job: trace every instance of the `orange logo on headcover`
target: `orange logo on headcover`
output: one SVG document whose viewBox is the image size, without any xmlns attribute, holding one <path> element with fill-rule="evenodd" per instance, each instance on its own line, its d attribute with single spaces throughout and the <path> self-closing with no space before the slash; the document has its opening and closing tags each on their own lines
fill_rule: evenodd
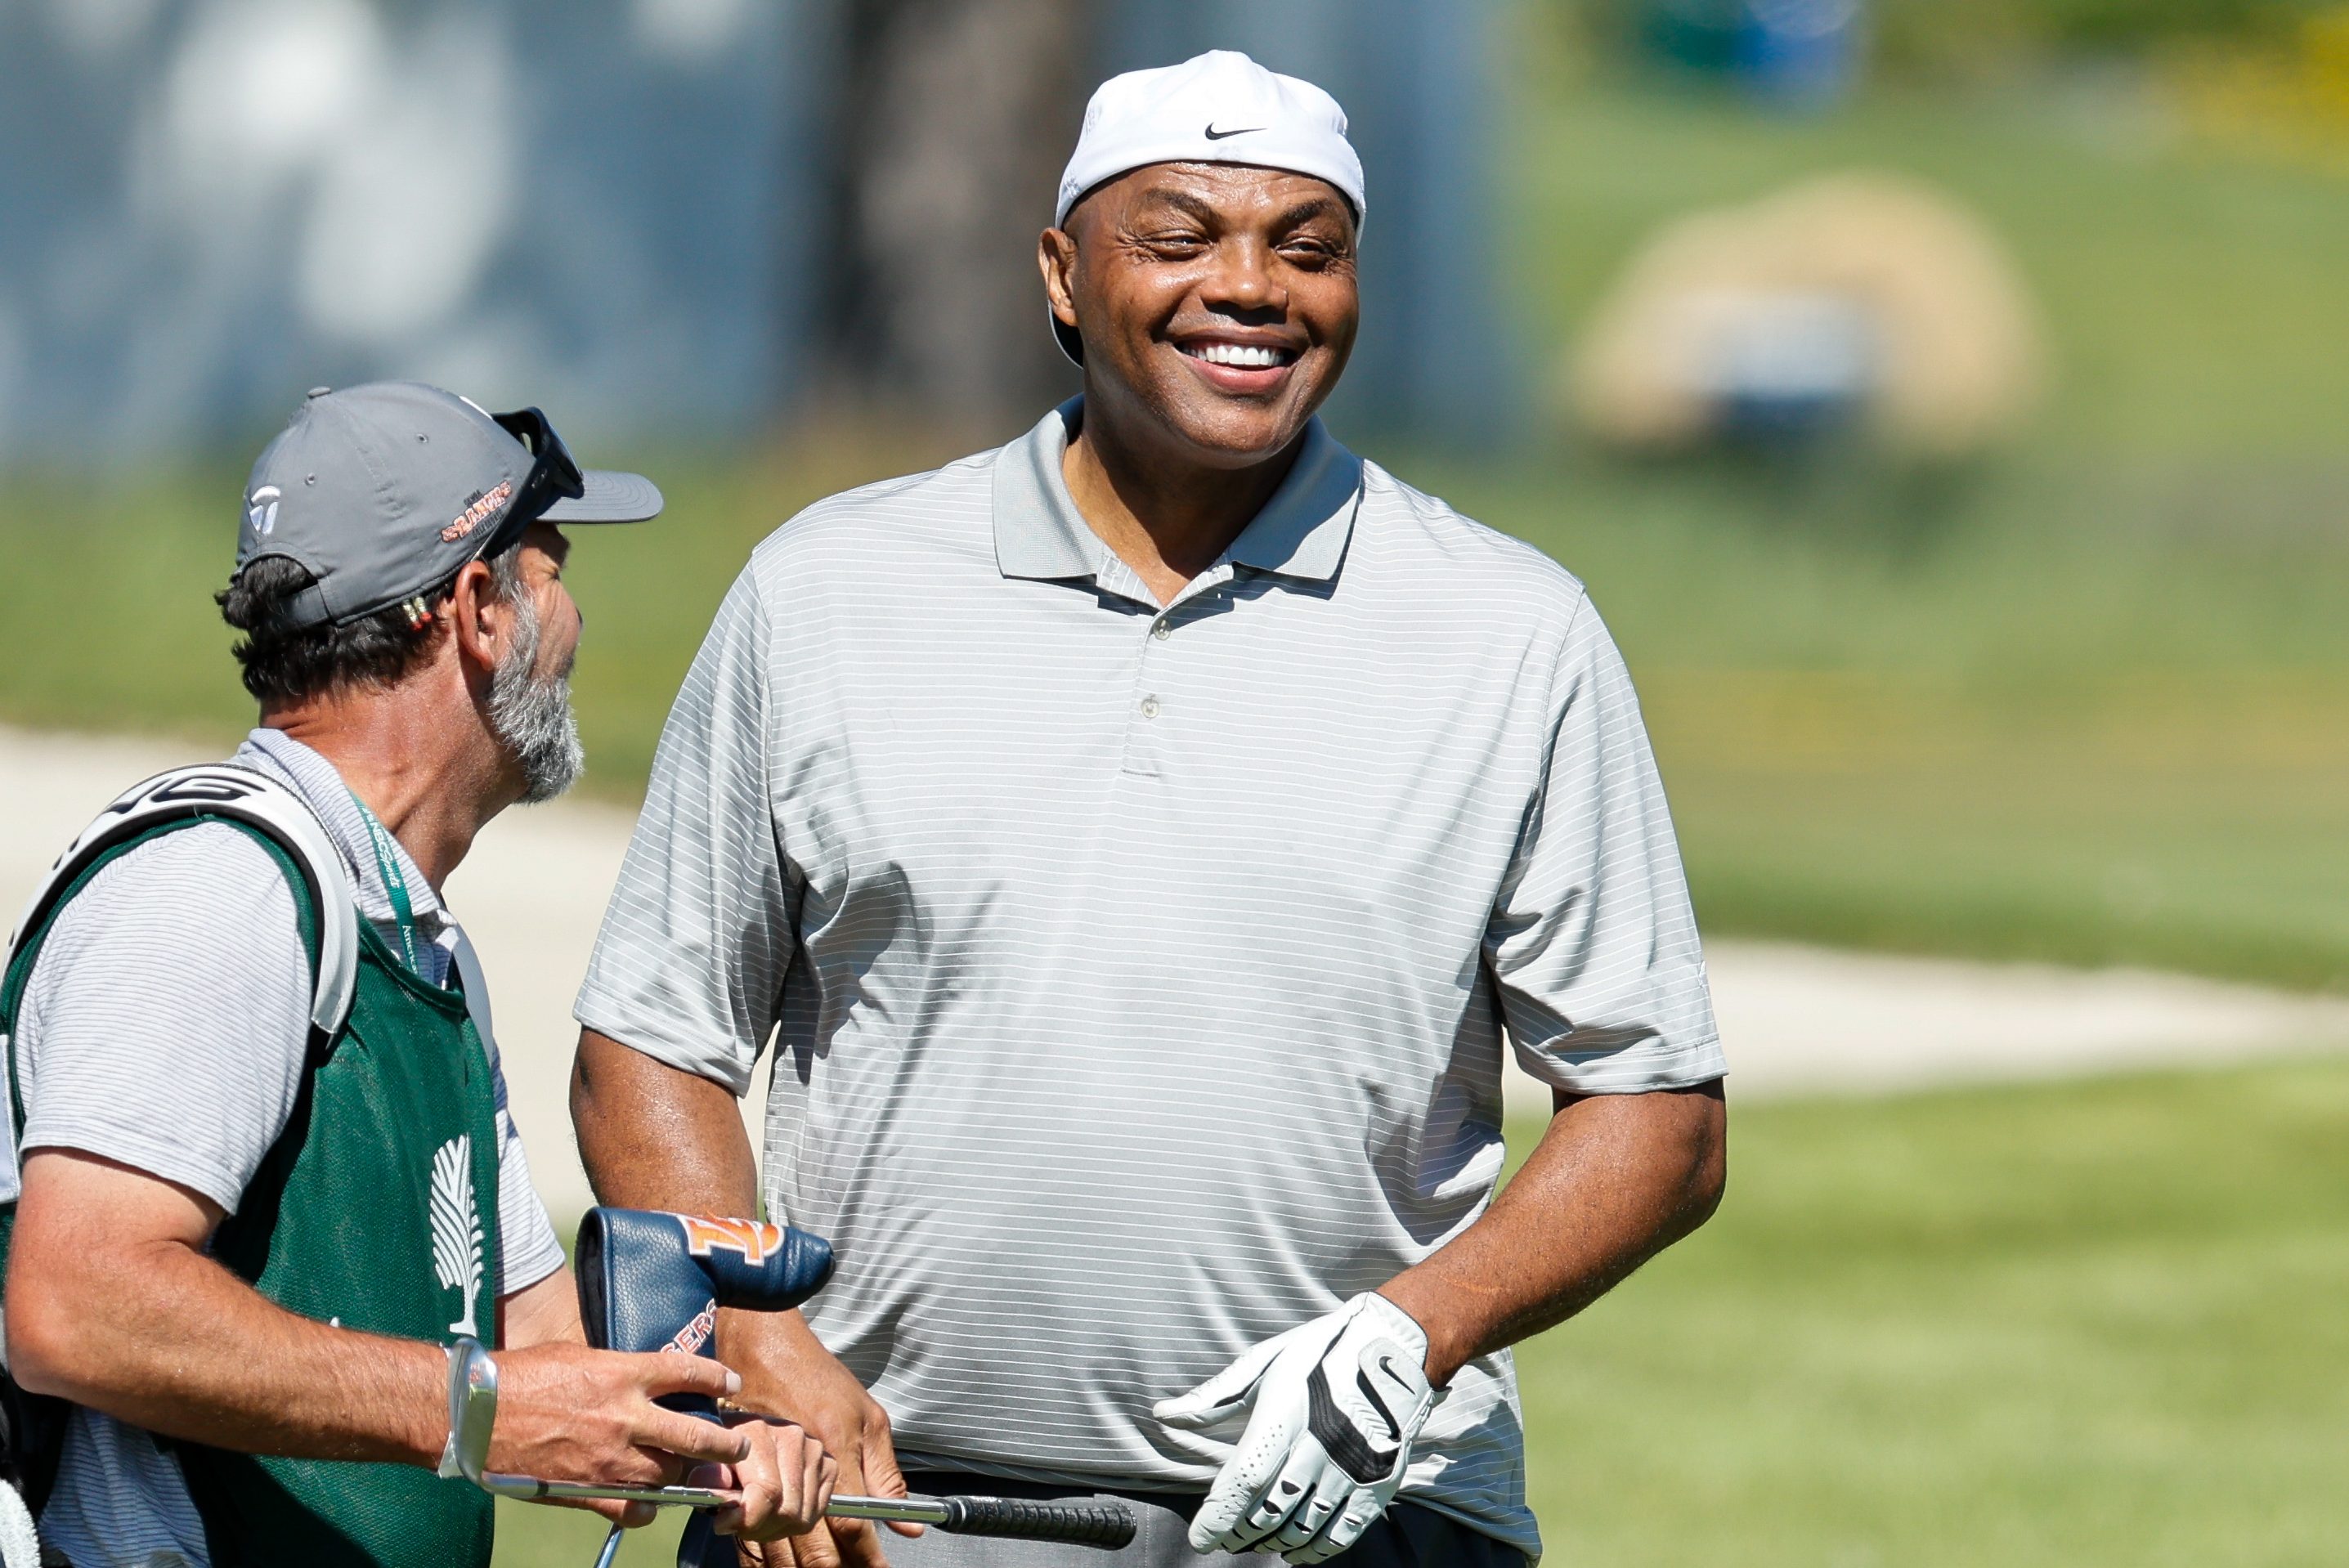
<svg viewBox="0 0 2349 1568">
<path fill-rule="evenodd" d="M 440 537 L 443 542 L 452 542 L 468 535 L 482 523 L 502 511 L 512 496 L 514 488 L 512 480 L 504 480 L 472 502 L 465 511 L 440 531 Z"/>
<path fill-rule="evenodd" d="M 750 1264 L 762 1264 L 769 1253 L 780 1250 L 783 1243 L 783 1229 L 775 1223 L 735 1218 L 678 1215 L 691 1254 L 704 1257 L 716 1248 L 737 1252 Z"/>
</svg>

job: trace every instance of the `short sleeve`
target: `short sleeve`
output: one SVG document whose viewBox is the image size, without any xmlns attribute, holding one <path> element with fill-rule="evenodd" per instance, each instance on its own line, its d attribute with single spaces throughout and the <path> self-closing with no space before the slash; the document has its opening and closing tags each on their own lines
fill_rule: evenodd
<svg viewBox="0 0 2349 1568">
<path fill-rule="evenodd" d="M 1626 666 L 1595 610 L 1584 601 L 1568 629 L 1550 690 L 1548 761 L 1488 925 L 1484 950 L 1518 1060 L 1537 1079 L 1572 1093 L 1626 1093 L 1692 1086 L 1721 1077 L 1725 1071 L 1686 882 L 1660 778 Z"/>
<path fill-rule="evenodd" d="M 580 1024 L 674 1067 L 747 1093 L 762 1045 L 774 1026 L 793 940 L 788 887 L 767 789 L 769 624 L 757 583 L 747 571 L 730 591 L 684 682 L 657 748 L 647 793 L 574 1013 Z"/>
<path fill-rule="evenodd" d="M 500 1295 L 512 1295 L 563 1268 L 565 1259 L 550 1215 L 534 1187 L 522 1136 L 508 1109 L 506 1083 L 501 1068 L 494 1079 L 497 1126 L 500 1140 L 499 1209 L 500 1233 Z"/>
<path fill-rule="evenodd" d="M 194 1191 L 233 1212 L 262 1160 L 282 1133 L 301 1089 L 309 1038 L 311 966 L 290 889 L 275 858 L 239 829 L 210 824 L 181 830 L 127 852 L 102 869 L 59 913 L 36 960 L 20 1008 L 15 1058 L 23 1070 L 26 1119 L 23 1148 L 69 1148 L 114 1161 Z"/>
</svg>

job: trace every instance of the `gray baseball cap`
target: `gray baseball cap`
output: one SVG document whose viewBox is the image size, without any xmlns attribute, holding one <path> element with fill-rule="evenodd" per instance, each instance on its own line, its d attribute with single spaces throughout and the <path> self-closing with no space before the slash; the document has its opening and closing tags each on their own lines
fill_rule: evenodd
<svg viewBox="0 0 2349 1568">
<path fill-rule="evenodd" d="M 270 555 L 294 560 L 316 579 L 292 606 L 295 624 L 343 624 L 400 603 L 440 585 L 469 562 L 511 547 L 533 520 L 568 524 L 648 521 L 662 510 L 662 495 L 649 480 L 631 473 L 581 469 L 539 409 L 494 416 L 460 396 L 418 382 L 377 382 L 338 390 L 316 387 L 255 462 L 246 488 L 235 570 Z"/>
</svg>

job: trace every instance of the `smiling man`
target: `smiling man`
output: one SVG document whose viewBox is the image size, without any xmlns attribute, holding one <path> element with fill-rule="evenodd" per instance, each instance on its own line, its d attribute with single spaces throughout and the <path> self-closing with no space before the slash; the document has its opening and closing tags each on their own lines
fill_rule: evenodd
<svg viewBox="0 0 2349 1568">
<path fill-rule="evenodd" d="M 1129 1561 L 1166 1564 L 1256 1551 L 1359 1564 L 1516 1564 L 1538 1554 L 1508 1345 L 1570 1315 L 1710 1214 L 1723 1182 L 1723 1063 L 1670 819 L 1625 668 L 1579 584 L 1559 567 L 1350 454 L 1315 419 L 1354 343 L 1363 175 L 1328 95 L 1229 53 L 1112 80 L 1094 97 L 1040 253 L 1052 329 L 1084 368 L 1084 392 L 1006 448 L 812 507 L 757 551 L 685 682 L 581 1003 L 574 1109 L 588 1169 L 605 1202 L 738 1212 L 761 1194 L 735 1105 L 771 1033 L 779 1055 L 766 1119 L 765 1202 L 841 1243 L 841 1273 L 802 1318 L 722 1317 L 719 1341 L 751 1403 L 804 1421 L 841 1457 L 843 1490 L 955 1489 L 1132 1499 L 1143 1523 Z M 1555 1092 L 1555 1114 L 1528 1163 L 1499 1199 L 1503 1063 L 1509 1049 Z M 1060 1564 L 1071 1549 L 937 1536 L 887 1543 L 905 1563 Z M 771 1547 L 766 1563 L 878 1562 L 882 1542 L 854 1527 Z"/>
</svg>

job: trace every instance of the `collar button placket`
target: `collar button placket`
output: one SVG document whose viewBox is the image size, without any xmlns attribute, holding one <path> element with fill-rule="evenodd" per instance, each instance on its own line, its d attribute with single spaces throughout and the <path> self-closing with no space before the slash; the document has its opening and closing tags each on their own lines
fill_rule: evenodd
<svg viewBox="0 0 2349 1568">
<path fill-rule="evenodd" d="M 1138 777 L 1154 777 L 1160 772 L 1157 737 L 1164 703 L 1159 686 L 1164 673 L 1158 656 L 1171 632 L 1172 612 L 1169 608 L 1157 611 L 1146 623 L 1147 633 L 1137 644 L 1134 677 L 1126 711 L 1122 771 Z"/>
</svg>

